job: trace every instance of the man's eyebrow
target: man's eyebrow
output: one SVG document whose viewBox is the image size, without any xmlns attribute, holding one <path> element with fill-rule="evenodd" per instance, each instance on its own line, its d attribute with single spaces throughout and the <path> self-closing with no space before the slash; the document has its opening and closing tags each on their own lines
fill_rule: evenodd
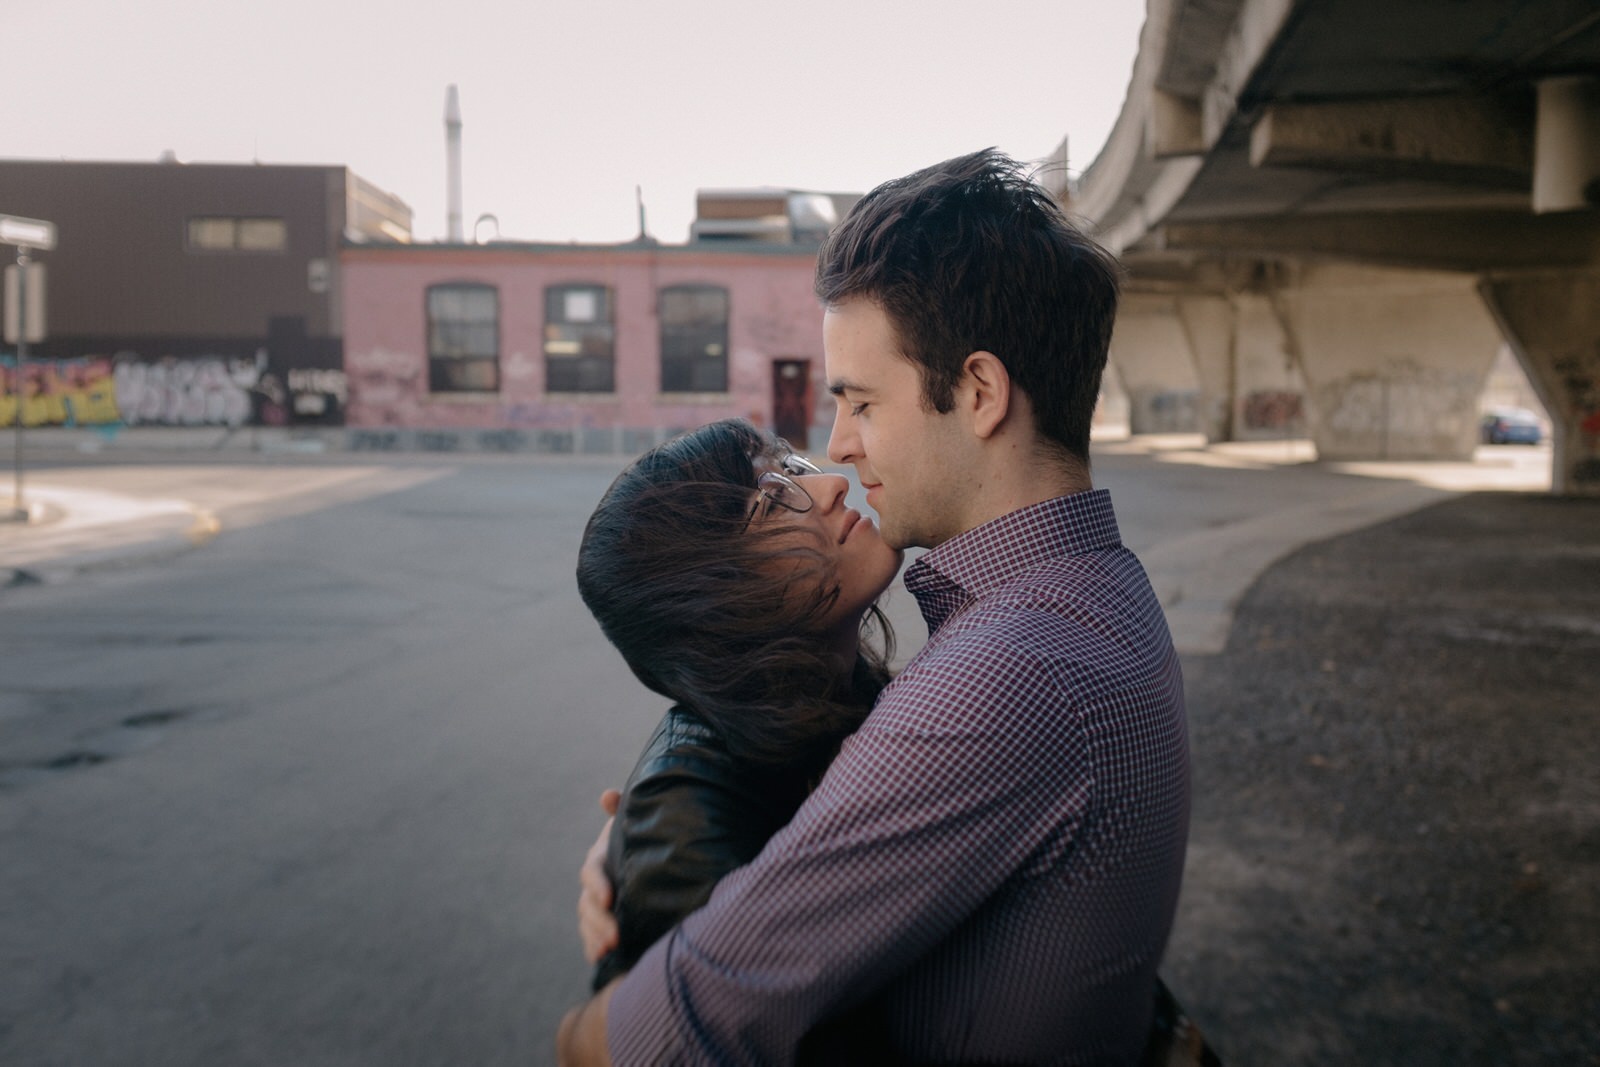
<svg viewBox="0 0 1600 1067">
<path fill-rule="evenodd" d="M 848 391 L 856 393 L 870 392 L 865 387 L 848 379 L 837 378 L 829 381 L 827 387 L 829 394 L 837 397 Z"/>
</svg>

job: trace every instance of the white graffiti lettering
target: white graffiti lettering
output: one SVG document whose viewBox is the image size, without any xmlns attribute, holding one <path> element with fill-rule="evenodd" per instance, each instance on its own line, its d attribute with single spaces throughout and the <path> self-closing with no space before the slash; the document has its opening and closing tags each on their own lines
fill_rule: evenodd
<svg viewBox="0 0 1600 1067">
<path fill-rule="evenodd" d="M 287 373 L 289 391 L 296 394 L 323 394 L 334 397 L 342 407 L 347 401 L 347 384 L 344 372 L 338 369 L 310 368 L 290 369 Z"/>
<path fill-rule="evenodd" d="M 209 425 L 243 426 L 250 418 L 251 410 L 249 391 L 259 380 L 260 368 L 255 361 L 209 357 L 190 360 L 169 359 L 149 364 L 121 358 L 117 360 L 113 374 L 118 407 L 126 424 Z"/>
</svg>

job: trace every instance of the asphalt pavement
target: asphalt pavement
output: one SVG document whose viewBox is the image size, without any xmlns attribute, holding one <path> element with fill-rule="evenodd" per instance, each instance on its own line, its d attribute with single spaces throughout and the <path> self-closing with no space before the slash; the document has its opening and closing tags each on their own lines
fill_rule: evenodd
<svg viewBox="0 0 1600 1067">
<path fill-rule="evenodd" d="M 1165 971 L 1231 1064 L 1600 1064 L 1600 1031 L 1591 1020 L 1600 995 L 1600 794 L 1594 712 L 1600 684 L 1600 501 L 1552 498 L 1539 492 L 1549 453 L 1486 448 L 1473 464 L 1308 465 L 1305 446 L 1291 442 L 1204 448 L 1187 437 L 1098 442 L 1096 476 L 1113 487 L 1137 467 L 1150 502 L 1119 504 L 1125 537 L 1147 563 L 1183 653 L 1194 758 L 1194 819 L 1183 900 Z M 10 583 L 67 583 L 111 568 L 144 569 L 199 551 L 227 532 L 433 479 L 446 458 L 268 454 L 240 448 L 176 456 L 165 450 L 86 456 L 59 448 L 31 472 L 26 497 L 37 521 L 0 525 L 0 613 Z M 1224 475 L 1262 488 L 1228 497 L 1212 489 Z M 497 646 L 482 651 L 485 665 L 507 654 Z M 563 797 L 577 786 L 557 781 L 548 787 Z"/>
<path fill-rule="evenodd" d="M 1600 500 L 1483 492 L 1456 497 L 1393 520 L 1302 547 L 1268 569 L 1243 596 L 1222 652 L 1184 657 L 1194 772 L 1190 853 L 1180 913 L 1165 965 L 1170 981 L 1233 1064 L 1600 1065 L 1600 731 Z"/>
<path fill-rule="evenodd" d="M 461 455 L 375 456 L 341 452 L 328 434 L 304 436 L 273 430 L 155 429 L 110 438 L 90 431 L 33 432 L 36 469 L 27 476 L 20 509 L 8 484 L 0 489 L 0 516 L 28 513 L 28 521 L 0 522 L 0 586 L 64 581 L 87 572 L 158 562 L 207 543 L 223 529 L 296 514 L 348 495 L 388 492 L 429 476 L 425 465 L 470 461 Z M 1267 566 L 1302 544 L 1388 519 L 1461 492 L 1489 490 L 1541 491 L 1549 486 L 1549 450 L 1483 448 L 1473 462 L 1316 464 L 1308 441 L 1281 441 L 1208 445 L 1196 435 L 1113 435 L 1094 444 L 1097 483 L 1116 489 L 1118 464 L 1150 462 L 1168 468 L 1174 493 L 1201 494 L 1207 473 L 1276 475 L 1257 492 L 1216 494 L 1197 521 L 1194 501 L 1130 517 L 1124 498 L 1117 497 L 1125 542 L 1138 553 L 1153 581 L 1180 653 L 1216 653 L 1224 646 L 1239 597 Z M 920 620 L 909 597 L 889 597 L 887 612 L 901 634 L 920 633 Z M 188 469 L 204 463 L 219 474 L 198 487 Z M 572 461 L 622 465 L 622 457 L 590 457 Z M 921 642 L 901 642 L 907 655 Z"/>
</svg>

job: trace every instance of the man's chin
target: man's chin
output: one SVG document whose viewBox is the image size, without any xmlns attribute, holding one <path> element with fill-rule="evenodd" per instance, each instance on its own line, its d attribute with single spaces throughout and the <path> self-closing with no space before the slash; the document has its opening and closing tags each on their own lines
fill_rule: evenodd
<svg viewBox="0 0 1600 1067">
<path fill-rule="evenodd" d="M 879 532 L 885 544 L 899 556 L 903 558 L 904 552 L 909 548 L 914 546 L 902 536 L 901 531 L 884 524 L 880 517 L 879 526 Z"/>
</svg>

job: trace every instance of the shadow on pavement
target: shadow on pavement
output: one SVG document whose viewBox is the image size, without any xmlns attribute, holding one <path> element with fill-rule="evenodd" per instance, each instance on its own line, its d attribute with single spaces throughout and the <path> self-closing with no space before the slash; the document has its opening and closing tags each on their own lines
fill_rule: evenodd
<svg viewBox="0 0 1600 1067">
<path fill-rule="evenodd" d="M 1188 875 L 1166 970 L 1175 989 L 1229 1062 L 1288 1064 L 1600 1064 L 1600 936 L 1600 719 L 1600 501 L 1484 492 L 1452 499 L 1399 519 L 1302 548 L 1265 572 L 1241 602 L 1224 652 L 1185 659 L 1194 760 L 1194 814 Z"/>
</svg>

